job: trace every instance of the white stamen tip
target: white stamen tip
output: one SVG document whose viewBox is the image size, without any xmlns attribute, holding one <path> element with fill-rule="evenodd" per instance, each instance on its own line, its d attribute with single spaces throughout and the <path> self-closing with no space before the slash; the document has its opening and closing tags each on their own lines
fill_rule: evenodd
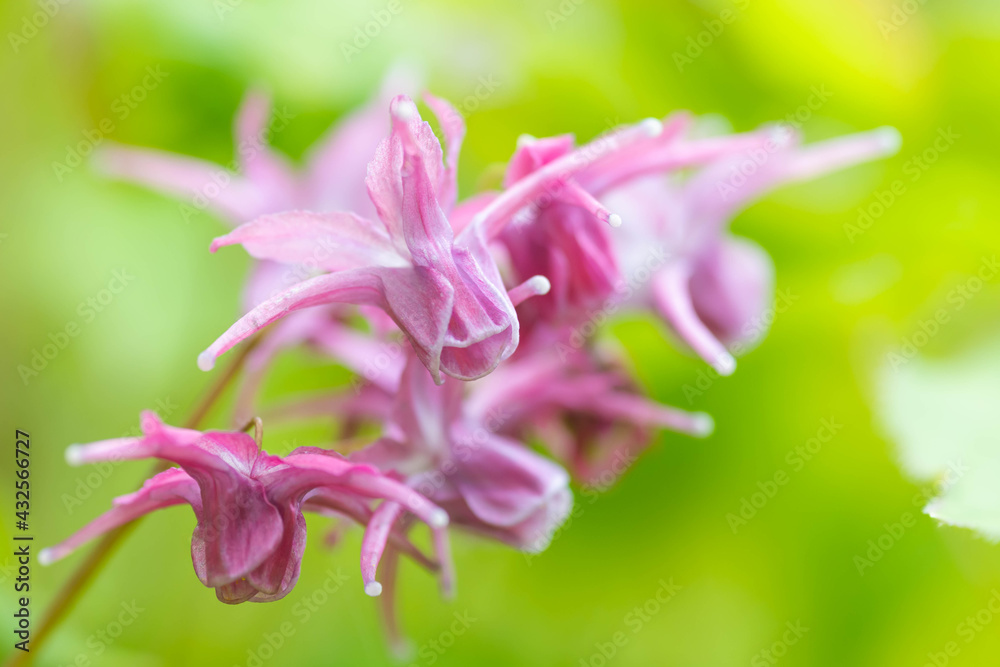
<svg viewBox="0 0 1000 667">
<path fill-rule="evenodd" d="M 379 596 L 382 592 L 382 586 L 379 582 L 375 581 L 371 581 L 366 584 L 364 588 L 366 594 L 371 597 L 375 597 Z"/>
<path fill-rule="evenodd" d="M 449 516 L 445 510 L 438 508 L 431 512 L 429 524 L 432 528 L 445 528 L 449 523 Z"/>
<path fill-rule="evenodd" d="M 52 549 L 46 548 L 40 551 L 37 558 L 40 565 L 45 566 L 49 565 L 56 560 L 53 555 Z"/>
<path fill-rule="evenodd" d="M 873 131 L 881 147 L 888 153 L 893 154 L 899 151 L 902 145 L 903 139 L 901 133 L 896 128 L 889 126 L 884 126 Z"/>
<path fill-rule="evenodd" d="M 83 449 L 82 445 L 76 444 L 71 444 L 66 449 L 64 453 L 65 461 L 72 466 L 78 466 L 84 463 Z"/>
<path fill-rule="evenodd" d="M 620 215 L 616 214 L 611 214 L 608 219 L 610 226 L 615 228 L 620 227 L 622 223 L 622 219 Z"/>
<path fill-rule="evenodd" d="M 395 117 L 400 120 L 405 122 L 413 119 L 419 115 L 415 104 L 411 101 L 403 101 L 394 105 L 392 112 Z"/>
<path fill-rule="evenodd" d="M 537 275 L 529 279 L 532 291 L 537 295 L 543 295 L 548 294 L 551 289 L 551 283 L 547 277 L 541 275 Z"/>
<path fill-rule="evenodd" d="M 209 371 L 213 369 L 215 364 L 215 356 L 208 349 L 199 354 L 197 364 L 200 370 L 205 371 Z"/>
<path fill-rule="evenodd" d="M 707 437 L 713 433 L 715 426 L 714 419 L 709 415 L 705 413 L 697 413 L 693 415 L 692 434 L 697 437 Z"/>
<path fill-rule="evenodd" d="M 791 125 L 785 124 L 779 124 L 772 127 L 769 137 L 777 147 L 782 148 L 790 146 L 794 141 L 796 135 L 796 131 Z"/>
<path fill-rule="evenodd" d="M 530 134 L 521 134 L 517 139 L 516 144 L 517 148 L 521 148 L 527 145 L 529 145 L 537 141 L 537 138 Z"/>
<path fill-rule="evenodd" d="M 663 130 L 663 124 L 659 119 L 653 118 L 647 118 L 640 122 L 640 127 L 645 134 L 650 137 L 655 137 L 660 135 Z"/>
<path fill-rule="evenodd" d="M 731 375 L 736 370 L 736 361 L 731 355 L 723 353 L 718 356 L 713 365 L 716 371 L 720 373 L 720 375 L 727 376 Z"/>
</svg>

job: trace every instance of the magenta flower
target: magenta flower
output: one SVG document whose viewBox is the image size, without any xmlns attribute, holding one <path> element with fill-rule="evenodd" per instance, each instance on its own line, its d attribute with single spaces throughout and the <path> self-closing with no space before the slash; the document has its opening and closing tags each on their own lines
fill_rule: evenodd
<svg viewBox="0 0 1000 667">
<path fill-rule="evenodd" d="M 538 271 L 551 279 L 551 293 L 524 311 L 533 319 L 557 323 L 581 319 L 580 312 L 621 300 L 659 312 L 677 335 L 721 374 L 730 374 L 736 363 L 727 346 L 744 349 L 765 331 L 760 320 L 773 294 L 773 267 L 767 254 L 755 244 L 725 236 L 726 224 L 744 207 L 767 192 L 784 184 L 815 178 L 844 167 L 891 154 L 898 148 L 898 132 L 888 128 L 799 148 L 797 134 L 774 126 L 741 135 L 692 139 L 685 137 L 691 119 L 685 114 L 677 114 L 665 120 L 663 130 L 573 174 L 545 206 L 537 208 L 522 226 L 508 228 L 501 237 L 510 253 L 515 276 Z M 550 163 L 574 154 L 570 135 L 545 139 L 523 138 L 508 167 L 508 185 Z M 598 201 L 617 211 L 626 224 L 612 235 L 587 222 L 587 216 L 602 218 L 606 209 Z M 671 183 L 663 175 L 694 166 L 694 175 Z"/>
<path fill-rule="evenodd" d="M 330 273 L 311 279 L 279 295 L 248 313 L 198 358 L 202 369 L 210 368 L 219 354 L 289 311 L 327 303 L 369 304 L 381 307 L 408 336 L 419 357 L 438 383 L 442 373 L 461 379 L 472 379 L 486 374 L 515 350 L 518 340 L 518 322 L 513 306 L 530 296 L 546 292 L 548 282 L 536 276 L 507 292 L 478 225 L 469 225 L 457 237 L 446 215 L 455 201 L 457 155 L 465 128 L 460 116 L 445 101 L 427 97 L 442 122 L 448 145 L 448 165 L 444 164 L 440 145 L 410 99 L 400 96 L 391 103 L 392 133 L 381 143 L 369 168 L 368 190 L 379 216 L 376 223 L 350 213 L 316 214 L 298 212 L 260 218 L 215 241 L 212 249 L 239 242 L 256 258 L 296 263 L 315 255 L 317 247 L 326 249 L 320 265 Z M 520 196 L 531 196 L 534 191 L 526 189 Z"/>
<path fill-rule="evenodd" d="M 334 452 L 302 447 L 283 458 L 264 453 L 252 437 L 240 432 L 201 432 L 164 425 L 154 413 L 147 412 L 142 415 L 143 436 L 72 446 L 65 453 L 70 464 L 154 457 L 180 465 L 149 478 L 139 491 L 116 499 L 113 508 L 58 545 L 40 553 L 40 562 L 47 563 L 63 558 L 86 541 L 158 509 L 184 503 L 191 505 L 198 520 L 192 541 L 192 558 L 197 576 L 204 585 L 215 588 L 219 600 L 233 604 L 248 601 L 263 602 L 281 599 L 295 586 L 306 541 L 306 525 L 302 512 L 303 506 L 335 508 L 345 515 L 363 518 L 379 515 L 379 510 L 364 510 L 374 498 L 396 507 L 393 517 L 405 509 L 427 523 L 436 534 L 442 534 L 449 520 L 446 512 L 412 490 L 367 465 L 349 462 Z M 369 521 L 370 528 L 383 543 L 389 536 L 391 525 Z"/>
<path fill-rule="evenodd" d="M 400 475 L 408 485 L 448 511 L 452 524 L 498 540 L 522 550 L 541 550 L 568 515 L 572 502 L 568 475 L 561 467 L 533 452 L 521 443 L 498 434 L 507 418 L 499 411 L 472 416 L 468 413 L 465 395 L 468 384 L 449 379 L 437 387 L 412 356 L 400 379 L 398 393 L 391 398 L 390 416 L 385 425 L 382 438 L 368 447 L 351 455 L 351 459 L 368 463 Z"/>
</svg>

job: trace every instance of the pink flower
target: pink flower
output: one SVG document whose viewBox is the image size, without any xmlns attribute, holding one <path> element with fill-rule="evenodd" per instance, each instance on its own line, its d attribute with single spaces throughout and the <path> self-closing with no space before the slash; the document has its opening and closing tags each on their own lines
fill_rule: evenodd
<svg viewBox="0 0 1000 667">
<path fill-rule="evenodd" d="M 406 509 L 428 524 L 436 534 L 443 534 L 449 519 L 446 512 L 371 466 L 349 462 L 334 452 L 303 447 L 282 458 L 261 451 L 253 438 L 241 432 L 203 432 L 164 425 L 154 413 L 147 412 L 142 415 L 143 436 L 70 446 L 65 455 L 71 464 L 154 457 L 180 465 L 149 478 L 139 491 L 116 499 L 113 508 L 58 545 L 43 551 L 39 556 L 44 565 L 64 557 L 86 541 L 158 509 L 184 503 L 191 505 L 198 520 L 192 541 L 192 557 L 196 573 L 203 584 L 215 588 L 219 600 L 233 604 L 248 601 L 265 602 L 283 598 L 296 584 L 306 540 L 306 525 L 302 513 L 303 506 L 333 508 L 348 516 L 368 518 L 375 542 L 388 540 L 391 524 L 370 520 L 381 512 L 365 510 L 374 498 L 394 507 L 393 518 Z M 379 592 L 367 587 L 369 595 Z"/>
<path fill-rule="evenodd" d="M 417 88 L 416 75 L 397 67 L 384 79 L 380 91 L 373 100 L 338 123 L 306 154 L 304 167 L 298 168 L 267 144 L 272 132 L 281 131 L 293 116 L 282 110 L 272 121 L 271 100 L 261 92 L 252 92 L 247 95 L 237 114 L 234 131 L 236 157 L 231 165 L 225 166 L 162 151 L 112 145 L 99 152 L 98 164 L 105 173 L 124 180 L 141 184 L 184 200 L 181 211 L 186 221 L 199 210 L 206 209 L 234 227 L 267 214 L 299 209 L 318 211 L 353 210 L 365 215 L 374 215 L 374 208 L 365 193 L 364 179 L 366 165 L 385 132 L 384 108 L 396 90 Z M 297 268 L 264 260 L 256 265 L 247 283 L 244 302 L 245 311 L 276 293 L 309 276 L 309 266 Z"/>
<path fill-rule="evenodd" d="M 456 161 L 465 126 L 459 114 L 442 100 L 428 96 L 428 102 L 440 120 L 448 146 L 446 166 L 440 144 L 409 98 L 398 96 L 391 105 L 392 134 L 379 145 L 368 172 L 368 191 L 379 217 L 375 222 L 351 213 L 318 214 L 294 212 L 260 218 L 213 242 L 213 249 L 240 242 L 256 258 L 297 263 L 323 249 L 319 265 L 329 273 L 308 280 L 263 303 L 237 322 L 199 357 L 200 368 L 210 369 L 219 355 L 263 327 L 294 310 L 329 303 L 367 304 L 381 307 L 409 338 L 420 360 L 439 384 L 443 374 L 468 381 L 487 374 L 515 350 L 519 337 L 519 323 L 513 307 L 530 296 L 546 293 L 549 283 L 542 276 L 531 276 L 508 292 L 487 246 L 514 215 L 572 174 L 660 130 L 659 122 L 627 128 L 608 140 L 547 164 L 494 198 L 477 198 L 454 210 L 454 220 L 449 220 L 456 194 Z"/>
<path fill-rule="evenodd" d="M 401 375 L 398 394 L 389 398 L 391 405 L 382 438 L 368 447 L 352 454 L 351 459 L 372 464 L 401 476 L 407 484 L 448 511 L 453 524 L 525 550 L 542 550 L 556 529 L 566 518 L 572 505 L 572 495 L 568 487 L 569 477 L 561 467 L 533 452 L 521 443 L 498 434 L 507 419 L 502 410 L 473 416 L 468 413 L 465 393 L 470 384 L 448 379 L 441 387 L 434 384 L 413 356 Z"/>
<path fill-rule="evenodd" d="M 735 368 L 734 351 L 745 349 L 766 332 L 765 310 L 771 305 L 774 286 L 774 268 L 766 252 L 754 243 L 727 235 L 728 222 L 753 201 L 781 185 L 816 178 L 836 170 L 894 153 L 899 145 L 899 134 L 890 127 L 800 147 L 798 135 L 785 129 L 768 128 L 740 139 L 733 137 L 733 150 L 720 154 L 685 180 L 674 183 L 648 176 L 600 193 L 610 204 L 626 211 L 631 225 L 615 238 L 616 252 L 625 276 L 633 276 L 632 304 L 655 309 L 682 340 L 721 374 L 730 374 Z M 719 139 L 680 140 L 675 150 L 683 153 L 695 150 L 692 146 Z M 747 148 L 746 137 L 756 137 L 760 146 Z M 650 250 L 658 247 L 663 249 L 658 255 Z"/>
<path fill-rule="evenodd" d="M 501 236 L 509 251 L 515 278 L 537 272 L 550 277 L 551 292 L 525 309 L 526 322 L 572 322 L 596 306 L 623 301 L 659 312 L 678 336 L 723 375 L 735 370 L 735 361 L 727 346 L 743 349 L 764 333 L 764 325 L 754 325 L 769 305 L 773 291 L 773 267 L 767 254 L 755 244 L 726 236 L 726 225 L 740 210 L 765 193 L 784 184 L 814 178 L 834 170 L 894 153 L 899 144 L 898 132 L 888 128 L 799 148 L 797 134 L 774 127 L 739 135 L 693 139 L 685 137 L 691 120 L 685 113 L 666 118 L 662 133 L 637 141 L 609 158 L 592 162 L 561 183 L 560 189 L 520 225 L 507 228 Z M 527 175 L 574 154 L 571 135 L 543 139 L 523 138 L 509 164 L 506 183 L 510 188 Z M 606 218 L 609 207 L 626 223 L 610 234 L 592 221 Z M 695 167 L 690 178 L 668 181 L 663 175 Z"/>
</svg>

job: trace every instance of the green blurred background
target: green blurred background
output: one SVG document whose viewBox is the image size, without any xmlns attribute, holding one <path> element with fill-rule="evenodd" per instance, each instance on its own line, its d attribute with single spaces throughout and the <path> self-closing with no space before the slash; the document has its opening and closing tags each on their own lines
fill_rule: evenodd
<svg viewBox="0 0 1000 667">
<path fill-rule="evenodd" d="M 1000 617 L 970 635 L 962 622 L 984 609 L 1000 583 L 1000 548 L 920 514 L 920 486 L 903 478 L 873 410 L 872 374 L 887 347 L 899 346 L 1000 244 L 997 156 L 1000 151 L 1000 9 L 994 0 L 934 2 L 767 0 L 464 2 L 398 0 L 402 11 L 348 62 L 341 47 L 386 4 L 258 0 L 69 0 L 63 4 L 9 0 L 2 4 L 0 222 L 2 400 L 4 489 L 11 489 L 14 428 L 30 431 L 33 444 L 33 530 L 38 546 L 55 543 L 138 485 L 149 466 L 124 463 L 99 482 L 62 462 L 65 445 L 126 434 L 146 407 L 180 423 L 211 378 L 196 369 L 195 355 L 232 322 L 248 262 L 241 251 L 208 254 L 208 244 L 225 226 L 206 213 L 185 222 L 175 201 L 140 188 L 106 181 L 84 165 L 60 177 L 51 165 L 107 118 L 114 122 L 109 138 L 228 163 L 232 158 L 231 119 L 246 88 L 262 84 L 295 116 L 274 143 L 296 159 L 334 119 L 369 98 L 387 68 L 401 60 L 422 67 L 432 91 L 460 102 L 486 77 L 498 85 L 467 114 L 469 133 L 461 158 L 464 193 L 492 181 L 520 133 L 596 135 L 612 124 L 684 109 L 725 118 L 739 131 L 794 114 L 820 89 L 827 100 L 799 118 L 808 140 L 893 124 L 905 137 L 900 156 L 779 193 L 739 217 L 733 230 L 760 242 L 776 260 L 778 288 L 791 296 L 763 344 L 744 358 L 732 379 L 710 380 L 703 364 L 670 346 L 655 323 L 636 319 L 616 323 L 644 383 L 657 399 L 714 414 L 718 432 L 705 442 L 666 434 L 618 484 L 599 498 L 577 493 L 577 513 L 546 553 L 533 558 L 459 534 L 454 539 L 459 582 L 457 601 L 441 601 L 429 576 L 404 563 L 400 614 L 420 665 L 600 665 L 619 631 L 625 638 L 608 665 L 927 665 L 994 665 L 1000 652 Z M 116 554 L 40 656 L 36 664 L 155 665 L 255 665 L 253 656 L 286 621 L 294 631 L 266 665 L 390 665 L 373 602 L 364 595 L 357 567 L 358 531 L 332 552 L 319 539 L 326 520 L 315 519 L 298 587 L 278 604 L 223 606 L 194 576 L 189 555 L 192 512 L 176 508 L 147 519 Z M 1000 292 L 990 283 L 923 352 L 946 355 L 973 339 L 1000 335 Z M 345 373 L 303 352 L 284 355 L 265 388 L 269 396 L 347 381 Z M 16 370 L 71 321 L 82 322 L 80 335 L 25 384 Z M 83 553 L 33 574 L 33 611 L 36 618 Z M 77 310 L 122 268 L 135 279 L 88 323 Z M 735 533 L 727 518 L 780 471 L 788 481 Z M 269 429 L 267 449 L 282 454 L 296 444 L 323 444 L 324 428 Z M 141 82 L 148 66 L 168 74 L 124 119 L 114 101 Z M 819 434 L 825 418 L 843 427 L 803 466 L 789 453 Z M 0 568 L 4 655 L 10 654 L 11 571 Z M 671 579 L 683 588 L 654 614 L 635 615 Z M 143 609 L 118 638 L 101 640 L 127 603 Z M 858 210 L 887 202 L 894 182 L 903 192 L 862 230 Z M 53 17 L 23 42 L 24 20 L 46 7 Z M 942 132 L 959 136 L 920 166 L 915 162 Z M 858 562 L 880 538 L 891 547 L 861 573 Z M 329 597 L 316 592 L 339 570 L 348 580 Z M 917 518 L 897 539 L 883 537 L 907 512 Z M 788 624 L 809 628 L 794 645 L 781 646 Z M 1 538 L 10 545 L 12 506 L 5 500 Z M 449 635 L 455 613 L 474 619 L 460 636 Z M 721 12 L 736 19 L 718 29 Z"/>
</svg>

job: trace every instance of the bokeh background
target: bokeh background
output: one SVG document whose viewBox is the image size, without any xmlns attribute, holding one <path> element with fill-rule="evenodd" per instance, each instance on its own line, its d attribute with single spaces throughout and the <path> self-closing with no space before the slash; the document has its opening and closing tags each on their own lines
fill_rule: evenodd
<svg viewBox="0 0 1000 667">
<path fill-rule="evenodd" d="M 465 195 L 494 182 L 518 135 L 573 132 L 585 140 L 614 124 L 686 108 L 743 130 L 796 113 L 809 140 L 885 125 L 898 127 L 905 141 L 898 157 L 777 193 L 737 218 L 733 228 L 771 251 L 785 300 L 764 343 L 742 359 L 735 377 L 713 380 L 701 362 L 673 348 L 654 322 L 632 318 L 615 324 L 647 389 L 659 400 L 713 414 L 717 433 L 702 442 L 667 433 L 608 493 L 577 496 L 577 513 L 544 554 L 533 558 L 461 535 L 454 538 L 459 580 L 457 601 L 444 603 L 427 575 L 404 563 L 400 614 L 419 665 L 808 665 L 993 665 L 1000 654 L 1000 620 L 981 613 L 1000 586 L 1000 547 L 921 514 L 926 486 L 905 476 L 881 424 L 876 373 L 888 350 L 900 348 L 1000 244 L 998 168 L 1000 149 L 1000 8 L 993 0 L 812 2 L 804 0 L 466 2 L 398 0 L 400 10 L 366 47 L 346 58 L 343 47 L 387 3 L 287 0 L 7 1 L 1 4 L 0 297 L 4 489 L 11 489 L 14 428 L 30 431 L 33 444 L 33 530 L 38 546 L 59 540 L 142 481 L 146 463 L 124 463 L 99 480 L 63 463 L 65 445 L 129 433 L 146 407 L 180 423 L 211 378 L 196 369 L 195 355 L 232 322 L 248 262 L 242 252 L 207 253 L 224 225 L 206 212 L 186 222 L 175 200 L 106 180 L 85 163 L 61 175 L 52 165 L 108 118 L 107 140 L 166 149 L 227 164 L 232 158 L 231 119 L 246 89 L 263 85 L 294 117 L 273 142 L 295 159 L 336 119 L 371 96 L 388 67 L 403 62 L 422 69 L 432 91 L 462 103 L 487 79 L 495 90 L 463 106 L 469 127 L 460 176 Z M 187 665 L 390 665 L 373 601 L 364 595 L 357 568 L 358 532 L 331 552 L 317 538 L 325 520 L 315 519 L 298 588 L 279 604 L 224 606 L 194 576 L 188 551 L 193 515 L 181 507 L 145 520 L 109 563 L 36 661 L 40 665 Z M 1000 334 L 1000 288 L 989 281 L 919 352 L 944 357 Z M 304 352 L 283 355 L 265 389 L 267 397 L 347 381 L 346 373 Z M 82 331 L 27 383 L 16 370 L 71 321 Z M 32 575 L 36 619 L 80 554 Z M 135 279 L 89 322 L 78 309 L 123 269 Z M 726 518 L 779 472 L 787 479 L 744 526 Z M 267 431 L 270 451 L 324 442 L 324 428 Z M 140 84 L 150 66 L 168 75 L 123 117 L 119 98 Z M 835 435 L 799 465 L 794 450 L 821 435 L 825 419 L 838 425 Z M 670 579 L 682 589 L 653 614 L 634 615 Z M 287 621 L 295 633 L 258 663 L 260 647 Z M 125 603 L 142 609 L 121 635 L 105 640 Z M 5 611 L 13 604 L 11 570 L 3 568 L 0 595 Z M 621 630 L 628 640 L 607 660 L 600 651 Z M 9 545 L 13 511 L 5 500 L 1 538 Z M 472 619 L 463 635 L 449 636 L 455 613 Z M 868 566 L 858 565 L 880 539 L 890 546 Z M 334 594 L 318 594 L 338 570 L 347 579 Z M 788 624 L 806 629 L 794 645 L 781 646 Z M 43 10 L 52 15 L 33 34 L 24 22 Z M 716 20 L 725 9 L 737 18 L 720 29 Z M 959 625 L 980 612 L 978 631 Z M 900 537 L 885 538 L 909 513 Z M 12 651 L 7 626 L 0 656 Z M 825 101 L 804 108 L 818 90 Z"/>
</svg>

